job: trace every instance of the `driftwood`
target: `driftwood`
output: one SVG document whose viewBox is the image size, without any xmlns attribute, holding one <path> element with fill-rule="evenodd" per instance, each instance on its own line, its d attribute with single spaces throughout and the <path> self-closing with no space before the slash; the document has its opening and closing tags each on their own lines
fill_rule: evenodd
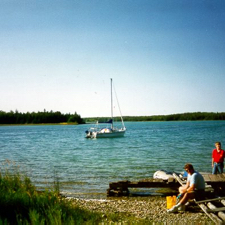
<svg viewBox="0 0 225 225">
<path fill-rule="evenodd" d="M 225 200 L 224 200 L 225 198 L 225 197 L 218 197 L 220 198 L 208 199 L 203 200 L 199 201 L 196 201 L 197 204 L 202 203 L 216 201 L 220 201 L 221 199 L 221 202 L 224 201 L 224 204 L 225 206 Z"/>
<path fill-rule="evenodd" d="M 225 218 L 225 213 L 222 211 L 225 211 L 225 207 L 218 207 L 211 202 L 217 202 L 217 205 L 225 205 L 225 197 L 218 197 L 220 198 L 208 199 L 199 201 L 195 201 L 202 210 L 208 215 L 211 220 L 218 224 L 224 224 Z"/>
<path fill-rule="evenodd" d="M 223 221 L 214 214 L 209 212 L 208 211 L 208 207 L 206 206 L 202 203 L 198 204 L 198 205 L 207 215 L 211 220 L 217 224 L 223 224 Z"/>
<path fill-rule="evenodd" d="M 221 211 L 225 211 L 225 207 L 221 207 L 217 208 L 215 205 L 210 202 L 206 205 L 209 207 L 208 213 L 209 212 L 215 212 L 219 214 L 217 214 L 219 218 L 221 218 L 224 222 L 225 220 L 225 213 Z"/>
</svg>

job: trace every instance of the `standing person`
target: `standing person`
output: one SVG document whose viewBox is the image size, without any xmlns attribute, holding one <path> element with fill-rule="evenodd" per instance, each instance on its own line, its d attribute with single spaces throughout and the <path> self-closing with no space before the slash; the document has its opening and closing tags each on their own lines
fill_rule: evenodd
<svg viewBox="0 0 225 225">
<path fill-rule="evenodd" d="M 194 168 L 192 164 L 186 164 L 184 167 L 185 170 L 188 174 L 187 181 L 186 185 L 179 187 L 179 195 L 181 195 L 181 199 L 178 204 L 177 204 L 167 211 L 169 213 L 173 213 L 179 211 L 177 210 L 185 211 L 185 205 L 188 201 L 190 199 L 195 199 L 193 198 L 201 199 L 205 197 L 205 182 L 203 177 L 201 174 L 194 170 Z"/>
<path fill-rule="evenodd" d="M 220 142 L 216 142 L 215 144 L 216 150 L 215 148 L 212 152 L 212 174 L 218 174 L 216 173 L 222 174 L 223 172 L 224 165 L 225 151 L 221 149 L 221 144 Z"/>
</svg>

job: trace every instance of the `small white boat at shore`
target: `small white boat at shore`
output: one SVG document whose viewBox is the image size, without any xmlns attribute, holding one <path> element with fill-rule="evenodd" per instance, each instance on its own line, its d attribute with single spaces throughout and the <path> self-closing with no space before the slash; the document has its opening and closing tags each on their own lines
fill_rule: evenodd
<svg viewBox="0 0 225 225">
<path fill-rule="evenodd" d="M 170 178 L 174 178 L 172 173 L 169 172 L 164 170 L 160 170 L 156 171 L 153 175 L 153 178 L 156 179 L 168 180 Z"/>
</svg>

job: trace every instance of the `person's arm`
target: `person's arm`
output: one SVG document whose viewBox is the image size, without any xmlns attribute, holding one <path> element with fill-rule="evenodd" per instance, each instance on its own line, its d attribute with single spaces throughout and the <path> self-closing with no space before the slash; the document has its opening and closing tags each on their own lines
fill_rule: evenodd
<svg viewBox="0 0 225 225">
<path fill-rule="evenodd" d="M 188 189 L 190 185 L 190 181 L 187 181 L 186 185 L 184 187 L 184 192 L 187 192 L 187 188 Z"/>
<path fill-rule="evenodd" d="M 192 184 L 191 186 L 187 188 L 187 192 L 191 192 L 195 190 L 195 184 Z"/>
<path fill-rule="evenodd" d="M 225 151 L 223 151 L 223 162 L 224 162 L 225 156 Z M 225 168 L 225 164 L 224 164 L 224 168 Z"/>
<path fill-rule="evenodd" d="M 212 156 L 212 168 L 214 165 L 214 159 L 213 155 L 214 151 L 213 149 Z"/>
</svg>

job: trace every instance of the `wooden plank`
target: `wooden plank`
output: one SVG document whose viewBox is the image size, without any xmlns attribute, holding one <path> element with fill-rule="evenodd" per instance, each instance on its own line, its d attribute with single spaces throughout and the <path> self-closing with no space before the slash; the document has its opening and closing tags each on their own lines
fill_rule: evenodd
<svg viewBox="0 0 225 225">
<path fill-rule="evenodd" d="M 140 180 L 141 181 L 148 182 L 152 182 L 153 180 L 153 178 L 148 178 Z"/>
<path fill-rule="evenodd" d="M 225 199 L 225 197 L 218 197 L 220 198 L 208 199 L 207 199 L 199 201 L 195 201 L 197 204 L 202 203 L 215 201 L 219 201 Z"/>
<path fill-rule="evenodd" d="M 223 179 L 223 175 L 221 174 L 217 174 L 217 180 L 218 178 L 221 182 Z"/>
<path fill-rule="evenodd" d="M 127 187 L 130 188 L 145 188 L 160 187 L 171 187 L 175 188 L 179 187 L 179 184 L 177 183 L 172 183 L 168 184 L 164 182 L 138 182 L 134 183 L 136 182 L 132 182 L 128 184 Z"/>
<path fill-rule="evenodd" d="M 221 200 L 221 202 L 225 207 L 225 200 Z"/>
<path fill-rule="evenodd" d="M 208 212 L 216 212 L 225 211 L 225 207 L 218 207 L 220 208 L 208 209 Z"/>
<path fill-rule="evenodd" d="M 153 179 L 152 183 L 153 182 L 166 182 L 162 179 Z"/>
<path fill-rule="evenodd" d="M 183 187 L 186 183 L 186 181 L 182 181 L 179 176 L 177 176 L 174 172 L 173 175 L 174 177 Z"/>
<path fill-rule="evenodd" d="M 206 205 L 209 207 L 208 213 L 209 212 L 218 212 L 219 219 L 220 217 L 224 222 L 225 220 L 225 214 L 223 211 L 222 213 L 222 208 L 224 208 L 225 211 L 225 207 L 220 208 L 218 208 L 210 202 Z"/>
<path fill-rule="evenodd" d="M 109 189 L 112 190 L 120 189 L 135 188 L 148 188 L 163 187 L 167 188 L 169 187 L 173 188 L 177 188 L 179 187 L 179 183 L 175 182 L 167 182 L 161 179 L 153 179 L 150 181 L 143 181 L 145 180 L 135 182 L 125 181 L 113 182 L 109 183 Z"/>
<path fill-rule="evenodd" d="M 225 179 L 223 174 L 210 174 L 208 175 L 210 179 L 209 183 L 210 182 L 225 182 Z"/>
<path fill-rule="evenodd" d="M 204 174 L 203 177 L 205 181 L 205 182 L 210 181 L 210 178 L 208 174 Z"/>
<path fill-rule="evenodd" d="M 207 212 L 208 208 L 203 204 L 198 204 L 199 206 L 206 214 L 214 223 L 218 224 L 222 224 L 222 220 L 217 217 L 217 216 L 212 213 Z"/>
<path fill-rule="evenodd" d="M 211 176 L 210 175 L 212 174 L 205 174 L 207 175 L 203 175 L 204 179 L 210 182 L 211 180 Z"/>
<path fill-rule="evenodd" d="M 170 183 L 174 182 L 176 180 L 173 178 L 169 178 L 167 182 Z"/>
<path fill-rule="evenodd" d="M 218 216 L 224 221 L 225 221 L 225 213 L 223 212 L 218 212 Z M 223 222 L 223 224 L 224 224 L 224 223 Z"/>
<path fill-rule="evenodd" d="M 218 181 L 217 177 L 218 176 L 214 174 L 210 174 L 209 177 L 210 177 L 210 181 L 213 182 Z"/>
<path fill-rule="evenodd" d="M 117 182 L 113 182 L 109 183 L 109 188 L 112 189 L 119 188 L 117 187 L 123 188 L 127 188 L 127 187 L 130 182 L 131 181 L 121 181 Z"/>
</svg>

